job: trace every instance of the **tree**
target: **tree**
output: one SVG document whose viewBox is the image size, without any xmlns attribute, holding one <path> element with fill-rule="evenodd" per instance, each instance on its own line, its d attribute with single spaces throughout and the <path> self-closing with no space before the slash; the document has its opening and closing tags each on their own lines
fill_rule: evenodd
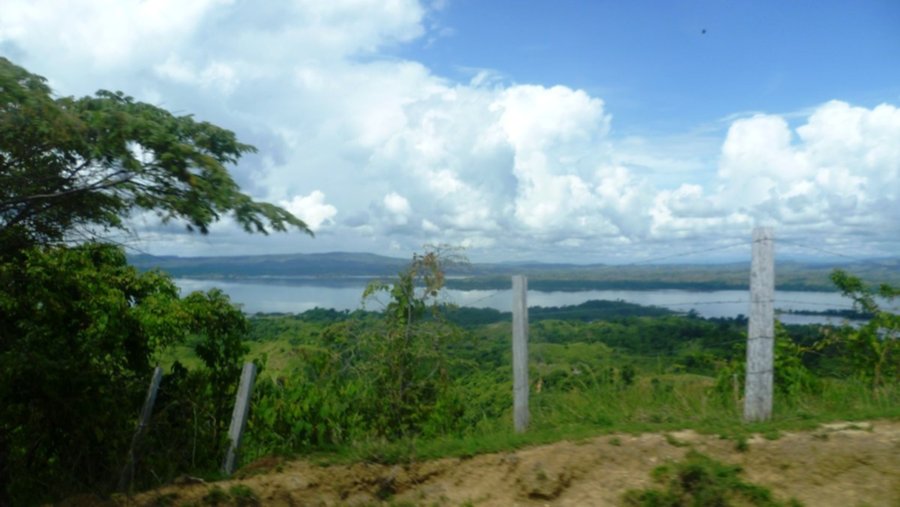
<svg viewBox="0 0 900 507">
<path fill-rule="evenodd" d="M 242 359 L 249 349 L 242 342 L 242 338 L 249 332 L 249 323 L 243 314 L 230 301 L 227 295 L 217 288 L 206 293 L 195 292 L 183 298 L 183 305 L 192 318 L 191 330 L 201 338 L 194 346 L 195 352 L 206 367 L 208 373 L 209 395 L 214 409 L 212 431 L 212 441 L 221 441 L 225 434 L 230 419 L 232 406 L 237 389 L 235 380 L 240 378 Z"/>
<path fill-rule="evenodd" d="M 256 148 L 237 141 L 234 133 L 206 122 L 197 121 L 190 115 L 176 116 L 158 107 L 136 101 L 120 92 L 98 91 L 95 96 L 54 98 L 44 78 L 30 73 L 0 56 L 0 260 L 30 246 L 52 244 L 71 237 L 77 231 L 128 229 L 124 219 L 136 210 L 152 210 L 164 221 L 185 221 L 188 229 L 207 233 L 209 226 L 227 212 L 248 232 L 284 231 L 291 226 L 312 235 L 304 222 L 283 209 L 268 203 L 256 202 L 242 192 L 225 168 Z"/>
<path fill-rule="evenodd" d="M 447 261 L 461 258 L 446 255 L 435 248 L 417 255 L 392 284 L 374 282 L 365 289 L 364 299 L 385 291 L 391 297 L 382 314 L 359 312 L 329 325 L 308 342 L 296 344 L 293 352 L 302 358 L 302 366 L 290 369 L 275 382 L 260 382 L 255 389 L 254 407 L 249 424 L 248 440 L 269 451 L 294 451 L 312 446 L 329 446 L 372 437 L 393 438 L 446 435 L 466 428 L 465 405 L 456 373 L 471 366 L 454 357 L 450 350 L 462 342 L 462 330 L 441 317 L 440 292 L 445 281 L 444 268 Z"/>
<path fill-rule="evenodd" d="M 391 298 L 384 311 L 384 317 L 380 325 L 372 327 L 359 338 L 362 347 L 366 349 L 367 361 L 360 363 L 359 368 L 366 370 L 364 376 L 371 379 L 371 385 L 380 410 L 375 411 L 379 432 L 388 436 L 401 436 L 423 432 L 426 426 L 453 425 L 452 418 L 439 414 L 442 403 L 451 385 L 446 349 L 449 343 L 457 338 L 458 328 L 441 320 L 439 294 L 445 283 L 445 269 L 448 264 L 465 262 L 459 254 L 439 248 L 430 248 L 423 254 L 415 254 L 411 262 L 392 285 L 374 281 L 364 290 L 363 300 L 370 298 L 379 292 L 388 292 Z M 431 320 L 423 319 L 430 313 Z M 431 421 L 436 415 L 439 421 Z"/>
<path fill-rule="evenodd" d="M 820 349 L 835 343 L 839 346 L 846 357 L 851 361 L 856 374 L 870 381 L 875 388 L 900 381 L 900 315 L 886 310 L 877 302 L 876 295 L 889 302 L 900 295 L 900 289 L 883 283 L 876 291 L 868 287 L 858 278 L 840 269 L 832 271 L 831 278 L 843 295 L 852 299 L 856 310 L 874 316 L 865 324 L 858 327 L 844 326 L 838 333 L 831 333 L 820 345 Z"/>
<path fill-rule="evenodd" d="M 207 233 L 211 224 L 228 212 L 249 232 L 285 231 L 292 227 L 311 234 L 304 222 L 278 206 L 254 201 L 240 190 L 225 168 L 255 148 L 238 142 L 233 132 L 137 101 L 121 93 L 101 91 L 94 96 L 53 98 L 45 80 L 0 57 L 0 505 L 25 505 L 51 501 L 79 491 L 109 492 L 122 464 L 154 358 L 164 347 L 184 340 L 189 331 L 199 339 L 197 350 L 208 370 L 194 375 L 173 375 L 177 380 L 162 391 L 170 407 L 185 409 L 184 394 L 216 393 L 218 397 L 210 410 L 211 430 L 200 436 L 195 402 L 188 416 L 172 416 L 175 425 L 192 430 L 191 442 L 212 442 L 215 447 L 224 419 L 224 400 L 236 379 L 244 350 L 239 337 L 248 330 L 245 317 L 219 291 L 181 298 L 170 278 L 157 272 L 141 273 L 128 265 L 122 248 L 91 241 L 69 247 L 73 239 L 109 230 L 127 230 L 127 217 L 140 210 L 154 211 L 164 222 L 184 221 L 189 229 Z M 197 463 L 192 449 L 190 460 L 169 460 L 172 464 Z"/>
<path fill-rule="evenodd" d="M 31 249 L 24 253 L 21 262 L 0 264 L 0 419 L 0 482 L 8 497 L 0 489 L 0 504 L 23 504 L 49 500 L 59 493 L 97 489 L 117 475 L 116 464 L 123 458 L 139 403 L 151 369 L 150 356 L 163 345 L 182 339 L 191 317 L 180 308 L 177 288 L 166 276 L 153 272 L 141 274 L 127 264 L 122 250 L 108 245 L 90 244 L 73 248 Z"/>
</svg>

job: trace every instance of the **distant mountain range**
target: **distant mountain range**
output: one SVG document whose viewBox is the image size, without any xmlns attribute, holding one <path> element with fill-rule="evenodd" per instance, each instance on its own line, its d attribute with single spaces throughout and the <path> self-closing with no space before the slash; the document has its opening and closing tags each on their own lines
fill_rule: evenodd
<svg viewBox="0 0 900 507">
<path fill-rule="evenodd" d="M 395 275 L 409 262 L 405 259 L 395 258 L 366 253 L 333 252 L 329 253 L 214 257 L 155 256 L 143 254 L 129 257 L 130 263 L 140 269 L 158 268 L 176 277 L 217 278 L 273 277 L 350 277 L 371 276 L 375 277 Z"/>
<path fill-rule="evenodd" d="M 722 264 L 583 265 L 560 263 L 517 262 L 513 263 L 477 263 L 453 266 L 448 269 L 448 287 L 463 289 L 489 289 L 508 288 L 512 274 L 523 274 L 529 277 L 529 287 L 539 290 L 660 289 L 719 290 L 748 288 L 749 262 Z M 393 278 L 410 260 L 365 253 L 333 252 L 329 253 L 207 257 L 155 256 L 144 254 L 129 257 L 129 262 L 140 270 L 159 269 L 179 278 L 272 281 L 301 284 Z M 776 286 L 784 290 L 835 290 L 828 277 L 834 267 L 843 268 L 873 284 L 884 283 L 900 285 L 900 258 L 829 265 L 791 261 L 776 264 Z"/>
</svg>

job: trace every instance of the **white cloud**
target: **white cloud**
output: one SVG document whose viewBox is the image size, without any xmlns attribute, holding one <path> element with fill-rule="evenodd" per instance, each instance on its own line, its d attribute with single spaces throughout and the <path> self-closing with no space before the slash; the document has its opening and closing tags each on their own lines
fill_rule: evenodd
<svg viewBox="0 0 900 507">
<path fill-rule="evenodd" d="M 332 223 L 334 217 L 337 213 L 337 208 L 325 202 L 325 194 L 319 190 L 315 190 L 306 196 L 295 196 L 291 201 L 283 201 L 279 204 L 305 222 L 311 230 L 317 231 L 324 225 L 328 225 Z"/>
<path fill-rule="evenodd" d="M 384 197 L 383 201 L 386 209 L 392 214 L 405 217 L 412 211 L 408 200 L 397 193 L 391 192 Z"/>
<path fill-rule="evenodd" d="M 423 231 L 430 233 L 434 233 L 439 232 L 440 228 L 428 219 L 422 219 L 421 226 Z"/>
<path fill-rule="evenodd" d="M 759 115 L 734 122 L 723 145 L 718 198 L 721 202 L 739 206 L 759 219 L 796 227 L 826 225 L 859 227 L 863 224 L 876 222 L 889 229 L 896 229 L 898 194 L 900 187 L 900 151 L 895 140 L 900 138 L 900 110 L 891 105 L 881 105 L 872 109 L 851 106 L 843 102 L 831 101 L 814 110 L 805 123 L 792 131 L 781 117 Z"/>
<path fill-rule="evenodd" d="M 186 2 L 171 0 L 101 0 L 78 2 L 60 2 L 52 0 L 5 0 L 0 18 L 0 39 L 14 42 L 35 59 L 44 58 L 54 63 L 68 61 L 100 70 L 130 64 L 147 57 L 163 55 L 181 45 L 209 12 L 230 2 L 219 0 L 201 0 Z"/>
<path fill-rule="evenodd" d="M 766 113 L 732 119 L 726 135 L 686 135 L 663 140 L 615 137 L 612 115 L 601 98 L 571 87 L 511 83 L 495 71 L 481 71 L 468 83 L 454 83 L 418 62 L 385 56 L 396 44 L 424 44 L 435 34 L 428 13 L 443 7 L 440 1 L 428 7 L 414 0 L 301 0 L 292 3 L 208 0 L 194 2 L 115 0 L 64 2 L 6 0 L 0 22 L 0 41 L 20 49 L 25 67 L 48 76 L 61 93 L 86 93 L 98 88 L 119 88 L 181 113 L 190 113 L 237 131 L 241 139 L 259 146 L 261 155 L 244 159 L 234 174 L 252 194 L 283 205 L 325 234 L 314 240 L 265 240 L 284 249 L 318 248 L 356 250 L 419 249 L 424 242 L 468 243 L 476 252 L 536 258 L 579 247 L 592 255 L 625 255 L 628 247 L 688 238 L 744 238 L 754 223 L 769 223 L 799 234 L 813 232 L 895 234 L 900 231 L 900 110 L 890 104 L 867 109 L 836 101 L 823 104 L 799 120 Z"/>
<path fill-rule="evenodd" d="M 609 117 L 603 113 L 603 101 L 589 96 L 581 90 L 575 90 L 562 86 L 547 88 L 541 86 L 526 85 L 511 87 L 503 91 L 495 102 L 491 105 L 491 109 L 500 112 L 499 125 L 513 146 L 520 152 L 539 150 L 552 143 L 571 143 L 584 142 L 607 133 L 609 125 Z"/>
<path fill-rule="evenodd" d="M 803 123 L 793 130 L 781 116 L 759 114 L 733 121 L 723 142 L 717 177 L 705 185 L 685 184 L 674 190 L 663 190 L 656 195 L 653 208 L 654 235 L 665 237 L 671 235 L 702 235 L 736 228 L 741 231 L 754 224 L 776 225 L 785 237 L 816 238 L 815 241 L 863 235 L 874 236 L 896 234 L 900 217 L 898 195 L 900 187 L 900 150 L 892 140 L 900 138 L 900 111 L 894 106 L 883 104 L 871 109 L 855 107 L 841 101 L 832 101 L 812 110 Z"/>
<path fill-rule="evenodd" d="M 154 66 L 154 72 L 161 77 L 182 84 L 198 86 L 204 89 L 215 89 L 226 95 L 231 94 L 240 82 L 237 72 L 230 64 L 214 61 L 209 63 L 202 69 L 196 69 L 192 65 L 182 61 L 173 55 L 172 55 L 161 64 Z"/>
</svg>

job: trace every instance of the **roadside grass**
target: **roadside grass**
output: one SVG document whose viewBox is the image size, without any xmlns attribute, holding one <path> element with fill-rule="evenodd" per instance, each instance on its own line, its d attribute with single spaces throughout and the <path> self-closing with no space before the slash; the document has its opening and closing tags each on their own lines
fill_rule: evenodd
<svg viewBox="0 0 900 507">
<path fill-rule="evenodd" d="M 263 373 L 271 378 L 275 378 L 280 374 L 302 366 L 304 357 L 298 351 L 305 346 L 293 344 L 287 337 L 262 341 L 243 341 L 244 345 L 249 348 L 244 360 L 260 362 L 265 365 Z M 202 368 L 203 364 L 194 349 L 195 340 L 190 338 L 184 343 L 176 344 L 169 347 L 160 354 L 157 360 L 164 369 L 169 369 L 177 361 L 189 370 Z"/>
<path fill-rule="evenodd" d="M 486 453 L 510 452 L 520 448 L 562 441 L 578 441 L 611 434 L 665 433 L 690 429 L 702 434 L 711 434 L 734 440 L 736 451 L 746 450 L 748 436 L 759 434 L 770 439 L 779 438 L 783 432 L 816 429 L 820 424 L 837 421 L 848 422 L 876 419 L 900 419 L 900 389 L 895 385 L 875 393 L 867 383 L 855 380 L 826 379 L 821 393 L 796 395 L 789 399 L 782 395 L 776 396 L 772 421 L 748 423 L 742 421 L 740 408 L 711 390 L 712 378 L 695 375 L 677 374 L 643 379 L 626 388 L 602 387 L 585 391 L 532 394 L 532 422 L 525 433 L 513 432 L 511 409 L 503 418 L 484 422 L 476 429 L 461 435 L 450 435 L 431 438 L 408 438 L 391 441 L 371 440 L 351 443 L 331 449 L 305 454 L 304 458 L 324 465 L 362 461 L 392 464 L 443 458 L 467 458 Z"/>
<path fill-rule="evenodd" d="M 665 433 L 688 429 L 733 440 L 736 450 L 746 449 L 746 441 L 753 433 L 776 439 L 782 432 L 814 429 L 823 423 L 838 421 L 850 422 L 877 419 L 900 419 L 900 385 L 893 384 L 874 390 L 868 382 L 857 379 L 821 378 L 821 391 L 790 394 L 776 392 L 772 421 L 745 424 L 742 419 L 742 392 L 717 393 L 714 377 L 689 373 L 667 373 L 663 358 L 624 355 L 602 344 L 534 344 L 531 355 L 531 422 L 527 432 L 518 435 L 512 428 L 512 392 L 509 393 L 509 406 L 500 417 L 484 419 L 464 432 L 430 438 L 412 437 L 391 441 L 371 439 L 313 448 L 255 448 L 252 434 L 245 435 L 244 463 L 269 455 L 299 457 L 323 464 L 362 461 L 397 463 L 446 457 L 464 458 L 486 453 L 506 452 L 525 447 L 565 440 L 577 441 L 610 434 Z M 303 365 L 305 349 L 316 346 L 306 344 L 306 337 L 282 337 L 245 343 L 250 349 L 246 360 L 261 360 L 265 365 L 258 381 L 270 381 Z M 201 366 L 189 341 L 169 350 L 160 360 L 165 367 L 177 358 L 189 369 Z M 581 374 L 568 377 L 566 386 L 554 386 L 548 381 L 543 389 L 537 390 L 538 380 L 549 378 L 555 370 L 572 371 L 573 366 L 578 367 Z M 625 384 L 620 377 L 610 378 L 608 371 L 626 364 L 634 365 L 637 372 L 633 380 Z"/>
</svg>

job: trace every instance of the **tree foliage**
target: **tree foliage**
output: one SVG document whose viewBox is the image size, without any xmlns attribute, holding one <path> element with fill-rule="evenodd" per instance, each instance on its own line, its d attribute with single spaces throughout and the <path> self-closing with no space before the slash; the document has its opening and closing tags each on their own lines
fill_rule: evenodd
<svg viewBox="0 0 900 507">
<path fill-rule="evenodd" d="M 237 388 L 236 380 L 240 377 L 242 360 L 247 351 L 247 346 L 242 343 L 242 338 L 248 333 L 249 325 L 244 315 L 232 304 L 227 296 L 219 289 L 214 289 L 206 293 L 195 292 L 185 297 L 181 302 L 184 309 L 191 317 L 190 329 L 196 336 L 197 340 L 194 345 L 194 350 L 205 366 L 209 386 L 206 393 L 211 400 L 213 409 L 211 430 L 213 441 L 218 443 L 225 434 L 231 415 L 230 411 Z"/>
<path fill-rule="evenodd" d="M 0 246 L 0 258 L 32 246 L 55 243 L 80 231 L 127 228 L 125 220 L 133 211 L 152 210 L 165 222 L 178 220 L 203 233 L 227 212 L 248 232 L 284 231 L 291 226 L 311 234 L 305 223 L 277 206 L 254 201 L 241 191 L 226 169 L 255 148 L 237 141 L 235 133 L 189 116 L 177 116 L 156 106 L 136 101 L 120 92 L 98 91 L 94 96 L 54 98 L 44 79 L 0 57 Z"/>
<path fill-rule="evenodd" d="M 791 400 L 802 394 L 816 392 L 822 389 L 821 379 L 811 370 L 807 366 L 804 360 L 813 352 L 813 347 L 805 347 L 798 343 L 781 322 L 776 321 L 775 326 L 773 366 L 773 384 L 777 392 L 784 396 L 786 400 Z M 719 393 L 727 397 L 735 392 L 740 393 L 744 392 L 746 378 L 746 340 L 741 340 L 735 348 L 738 352 L 735 359 L 719 370 L 717 378 L 716 388 Z"/>
<path fill-rule="evenodd" d="M 182 299 L 170 278 L 157 272 L 141 273 L 127 265 L 124 253 L 117 247 L 97 243 L 79 246 L 27 250 L 21 263 L 0 263 L 0 472 L 0 504 L 24 504 L 53 500 L 66 493 L 90 491 L 105 493 L 113 487 L 125 458 L 157 352 L 192 335 L 205 369 L 190 374 L 177 366 L 165 379 L 158 405 L 159 428 L 149 437 L 160 441 L 144 448 L 142 470 L 151 470 L 158 478 L 199 468 L 214 468 L 221 455 L 224 434 L 245 348 L 239 338 L 248 327 L 244 315 L 220 292 L 194 293 Z"/>
<path fill-rule="evenodd" d="M 27 251 L 22 264 L 0 264 L 0 387 L 0 455 L 4 456 L 0 474 L 13 499 L 40 498 L 55 491 L 71 491 L 103 483 L 115 475 L 114 469 L 127 442 L 141 391 L 149 377 L 151 352 L 163 343 L 178 339 L 186 315 L 176 309 L 177 289 L 167 278 L 156 273 L 141 274 L 126 265 L 124 254 L 117 248 L 92 244 L 81 247 Z"/>
<path fill-rule="evenodd" d="M 819 348 L 836 345 L 850 361 L 856 374 L 872 382 L 875 388 L 890 382 L 895 383 L 900 382 L 900 315 L 886 309 L 878 301 L 878 297 L 889 303 L 900 294 L 900 289 L 884 283 L 876 290 L 869 288 L 858 278 L 842 270 L 834 270 L 831 276 L 832 280 L 845 296 L 853 300 L 855 309 L 873 316 L 866 324 L 856 328 L 847 326 L 835 333 L 830 333 L 822 343 Z"/>
<path fill-rule="evenodd" d="M 452 373 L 454 360 L 451 348 L 462 334 L 462 329 L 441 319 L 440 293 L 445 279 L 444 266 L 447 258 L 438 250 L 430 250 L 423 254 L 416 254 L 407 268 L 400 272 L 393 284 L 373 283 L 363 293 L 367 300 L 384 291 L 391 296 L 381 314 L 361 312 L 327 325 L 311 340 L 293 342 L 292 354 L 301 358 L 293 368 L 274 382 L 260 382 L 256 388 L 248 435 L 249 445 L 274 450 L 332 446 L 369 438 L 388 438 L 440 435 L 463 428 L 464 406 Z"/>
<path fill-rule="evenodd" d="M 240 190 L 226 169 L 255 148 L 239 142 L 231 131 L 137 101 L 119 92 L 100 91 L 86 98 L 54 97 L 44 79 L 0 57 L 0 505 L 25 505 L 51 501 L 78 492 L 108 493 L 119 478 L 155 357 L 165 348 L 190 338 L 205 368 L 191 373 L 176 365 L 163 383 L 158 401 L 158 433 L 152 431 L 137 470 L 146 474 L 137 481 L 145 485 L 199 468 L 214 468 L 221 455 L 228 409 L 246 349 L 240 339 L 249 330 L 245 317 L 220 291 L 192 294 L 182 299 L 170 278 L 157 272 L 140 273 L 128 264 L 121 248 L 83 240 L 99 232 L 126 228 L 129 215 L 143 210 L 155 212 L 164 222 L 181 221 L 203 234 L 227 212 L 248 232 L 284 231 L 291 227 L 310 233 L 303 221 L 274 205 L 254 201 Z"/>
<path fill-rule="evenodd" d="M 399 273 L 395 282 L 389 286 L 379 283 L 369 284 L 362 297 L 367 299 L 382 291 L 390 293 L 391 298 L 384 311 L 384 319 L 374 332 L 365 333 L 361 336 L 371 360 L 359 363 L 364 375 L 371 379 L 374 397 L 383 408 L 378 414 L 378 425 L 385 436 L 397 436 L 421 432 L 428 419 L 439 406 L 445 391 L 450 386 L 446 345 L 455 339 L 457 328 L 441 320 L 439 294 L 445 283 L 445 264 L 461 260 L 439 249 L 430 249 L 423 254 L 415 254 L 408 268 Z M 430 311 L 432 319 L 423 322 L 423 317 Z"/>
</svg>

